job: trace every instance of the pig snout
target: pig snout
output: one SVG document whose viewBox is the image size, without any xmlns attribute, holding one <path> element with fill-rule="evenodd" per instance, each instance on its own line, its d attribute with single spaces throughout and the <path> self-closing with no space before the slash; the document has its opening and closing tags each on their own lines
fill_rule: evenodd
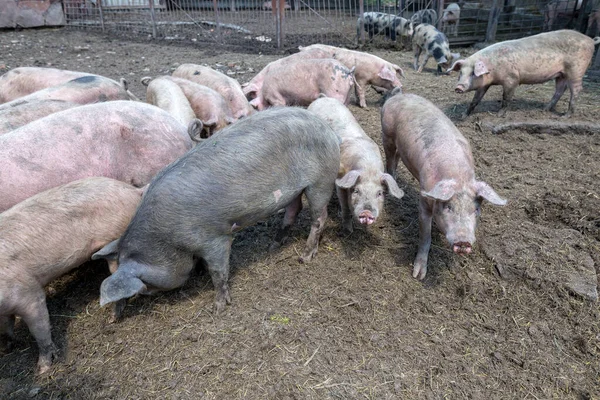
<svg viewBox="0 0 600 400">
<path fill-rule="evenodd" d="M 470 254 L 472 251 L 472 244 L 469 242 L 454 242 L 452 246 L 454 253 L 463 255 Z"/>
<path fill-rule="evenodd" d="M 371 211 L 367 210 L 363 211 L 359 215 L 358 219 L 361 224 L 366 225 L 370 225 L 374 223 L 376 219 L 376 218 L 372 213 Z"/>
<path fill-rule="evenodd" d="M 466 87 L 464 85 L 460 84 L 458 84 L 455 89 L 455 92 L 461 94 L 465 92 L 466 91 Z"/>
</svg>

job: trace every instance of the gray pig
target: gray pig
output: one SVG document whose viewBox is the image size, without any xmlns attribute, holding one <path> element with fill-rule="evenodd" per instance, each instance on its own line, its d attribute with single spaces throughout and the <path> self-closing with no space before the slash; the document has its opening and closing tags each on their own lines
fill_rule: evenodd
<svg viewBox="0 0 600 400">
<path fill-rule="evenodd" d="M 501 198 L 487 183 L 475 179 L 473 159 L 469 143 L 446 115 L 431 102 L 417 95 L 391 92 L 392 96 L 385 102 L 381 112 L 382 124 L 382 138 L 386 159 L 386 171 L 395 177 L 399 157 L 420 185 L 419 219 L 420 225 L 419 246 L 417 255 L 413 265 L 413 277 L 423 279 L 427 271 L 428 255 L 431 243 L 432 216 L 438 227 L 445 235 L 453 251 L 458 254 L 470 254 L 475 239 L 476 218 L 480 212 L 480 204 L 484 199 L 496 205 L 505 205 L 507 201 Z"/>
<path fill-rule="evenodd" d="M 388 189 L 390 194 L 399 199 L 403 197 L 404 193 L 390 174 L 384 172 L 384 167 L 379 147 L 362 129 L 348 108 L 338 100 L 326 97 L 321 97 L 313 102 L 307 109 L 326 121 L 329 125 L 342 139 L 340 146 L 340 163 L 336 185 L 337 194 L 342 212 L 343 228 L 349 232 L 353 231 L 353 216 L 362 225 L 370 225 L 375 222 L 383 210 L 384 200 L 384 184 Z"/>
<path fill-rule="evenodd" d="M 455 62 L 449 71 L 460 71 L 455 92 L 460 93 L 476 90 L 474 97 L 462 117 L 468 116 L 480 102 L 491 85 L 499 85 L 503 86 L 503 97 L 498 116 L 504 116 L 516 89 L 521 84 L 532 84 L 543 83 L 553 79 L 556 83 L 555 93 L 545 110 L 552 111 L 568 86 L 570 93 L 569 107 L 565 117 L 569 116 L 574 112 L 576 99 L 582 89 L 582 79 L 594 53 L 594 45 L 600 44 L 600 36 L 593 39 L 573 30 L 560 30 L 526 37 L 521 39 L 504 41 L 494 44 L 479 51 L 467 58 Z"/>
<path fill-rule="evenodd" d="M 302 206 L 302 192 L 307 196 L 312 218 L 312 226 L 301 261 L 309 262 L 317 252 L 319 238 L 327 217 L 327 205 L 331 197 L 339 164 L 339 138 L 324 121 L 305 110 L 288 107 L 269 110 L 251 115 L 222 130 L 161 171 L 151 183 L 134 218 L 122 237 L 95 254 L 93 258 L 118 259 L 118 270 L 101 284 L 101 305 L 121 301 L 137 294 L 149 294 L 158 290 L 170 290 L 181 286 L 188 278 L 194 264 L 194 258 L 204 259 L 216 290 L 215 312 L 221 312 L 230 300 L 228 281 L 229 273 L 229 258 L 233 233 L 266 218 L 281 209 L 286 209 L 282 227 L 276 238 L 276 244 L 283 241 Z"/>
<path fill-rule="evenodd" d="M 42 374 L 49 369 L 56 354 L 56 347 L 52 341 L 50 323 L 44 290 L 45 285 L 89 260 L 92 254 L 121 235 L 134 214 L 142 195 L 142 190 L 125 183 L 102 177 L 93 177 L 72 182 L 46 191 L 29 198 L 0 214 L 0 230 L 2 234 L 0 249 L 0 267 L 2 274 L 0 281 L 0 346 L 10 350 L 14 336 L 15 315 L 19 315 L 27 325 L 39 348 L 37 371 Z"/>
</svg>

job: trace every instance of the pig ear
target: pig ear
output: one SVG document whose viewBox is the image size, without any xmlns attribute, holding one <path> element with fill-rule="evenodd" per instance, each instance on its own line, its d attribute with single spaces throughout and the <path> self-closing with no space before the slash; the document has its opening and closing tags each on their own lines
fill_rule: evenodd
<svg viewBox="0 0 600 400">
<path fill-rule="evenodd" d="M 343 189 L 347 189 L 353 187 L 356 183 L 357 182 L 359 177 L 360 177 L 360 171 L 356 170 L 352 170 L 349 172 L 341 178 L 340 179 L 336 179 L 335 184 L 339 187 Z"/>
<path fill-rule="evenodd" d="M 117 269 L 116 272 L 104 280 L 101 285 L 100 294 L 100 305 L 103 306 L 109 303 L 113 303 L 133 296 L 139 293 L 143 293 L 147 291 L 146 285 L 138 278 L 130 274 L 125 273 L 123 269 Z"/>
<path fill-rule="evenodd" d="M 119 238 L 109 243 L 102 248 L 91 256 L 92 260 L 104 259 L 109 260 L 116 260 L 118 253 L 118 246 Z"/>
<path fill-rule="evenodd" d="M 380 69 L 378 76 L 383 79 L 386 80 L 390 81 L 394 81 L 395 76 L 395 72 L 393 72 L 388 68 L 385 66 Z"/>
<path fill-rule="evenodd" d="M 148 77 L 144 77 L 140 79 L 140 81 L 144 86 L 148 86 L 150 82 L 152 79 L 152 77 L 146 76 Z"/>
<path fill-rule="evenodd" d="M 454 60 L 459 59 L 461 56 L 459 52 L 457 53 L 451 53 L 453 61 Z"/>
<path fill-rule="evenodd" d="M 444 56 L 443 56 L 438 60 L 437 61 L 438 65 L 440 63 L 447 63 L 448 61 L 446 57 Z"/>
<path fill-rule="evenodd" d="M 395 65 L 392 65 L 397 74 L 398 72 L 402 78 L 406 78 L 402 69 L 402 68 L 397 65 L 393 64 Z"/>
<path fill-rule="evenodd" d="M 486 183 L 482 181 L 477 181 L 475 184 L 475 189 L 477 196 L 482 198 L 486 200 L 495 205 L 504 206 L 507 202 L 507 200 L 502 198 Z"/>
<path fill-rule="evenodd" d="M 188 126 L 188 136 L 189 134 L 191 140 L 198 143 L 202 141 L 202 133 L 204 125 L 201 120 L 197 119 L 192 120 Z"/>
<path fill-rule="evenodd" d="M 390 174 L 384 173 L 381 178 L 382 183 L 386 184 L 388 190 L 391 195 L 398 199 L 402 198 L 404 195 L 404 190 L 400 189 L 395 180 Z"/>
<path fill-rule="evenodd" d="M 120 78 L 120 83 L 124 90 L 127 91 L 128 91 L 128 81 L 124 78 Z"/>
<path fill-rule="evenodd" d="M 432 190 L 428 192 L 421 191 L 421 195 L 434 199 L 434 200 L 447 201 L 454 195 L 456 182 L 454 179 L 444 179 L 436 184 Z"/>
<path fill-rule="evenodd" d="M 463 60 L 457 60 L 446 72 L 448 73 L 452 71 L 459 71 L 462 67 L 466 60 L 462 59 Z"/>
<path fill-rule="evenodd" d="M 482 61 L 477 61 L 475 64 L 474 70 L 474 74 L 477 78 L 478 77 L 482 75 L 490 73 L 489 72 L 484 62 Z"/>
</svg>

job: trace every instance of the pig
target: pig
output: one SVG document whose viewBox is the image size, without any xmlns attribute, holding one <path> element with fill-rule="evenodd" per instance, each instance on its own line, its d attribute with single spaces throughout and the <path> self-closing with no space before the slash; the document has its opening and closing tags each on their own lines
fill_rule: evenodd
<svg viewBox="0 0 600 400">
<path fill-rule="evenodd" d="M 342 140 L 340 147 L 340 162 L 336 186 L 337 196 L 340 204 L 343 228 L 348 232 L 353 232 L 353 219 L 366 226 L 373 224 L 382 213 L 384 202 L 384 185 L 392 196 L 398 199 L 403 198 L 404 192 L 398 186 L 394 178 L 389 174 L 384 172 L 384 166 L 378 145 L 364 132 L 348 108 L 338 100 L 326 97 L 321 97 L 313 102 L 308 108 L 309 111 L 322 118 Z"/>
<path fill-rule="evenodd" d="M 461 9 L 458 3 L 450 3 L 445 9 L 441 20 L 442 24 L 441 28 L 444 33 L 449 35 L 458 36 L 458 30 L 460 18 L 460 13 Z"/>
<path fill-rule="evenodd" d="M 121 85 L 110 79 L 99 76 L 88 75 L 54 86 L 34 92 L 30 94 L 0 105 L 0 111 L 7 110 L 22 104 L 45 100 L 60 100 L 80 104 L 87 104 L 115 100 L 129 100 L 130 96 L 127 92 Z"/>
<path fill-rule="evenodd" d="M 402 36 L 407 37 L 412 35 L 413 31 L 413 27 L 409 20 L 392 14 L 373 12 L 365 12 L 362 17 L 364 30 L 369 33 L 369 40 L 372 40 L 374 35 L 384 34 L 386 37 L 395 42 L 397 37 Z M 359 17 L 357 21 L 357 41 L 360 37 L 360 33 L 361 17 Z"/>
<path fill-rule="evenodd" d="M 273 66 L 265 76 L 263 85 L 256 98 L 249 103 L 260 111 L 270 106 L 283 106 L 288 105 L 307 106 L 322 93 L 329 97 L 337 98 L 345 104 L 349 103 L 350 91 L 355 84 L 354 74 L 354 68 L 349 69 L 337 60 L 331 59 L 299 59 L 293 63 Z"/>
<path fill-rule="evenodd" d="M 40 100 L 42 101 L 26 102 L 22 103 L 14 107 L 0 111 L 0 135 L 7 133 L 20 127 L 28 123 L 54 113 L 78 106 L 80 104 L 59 100 Z"/>
<path fill-rule="evenodd" d="M 280 67 L 287 64 L 292 64 L 301 59 L 311 59 L 332 58 L 329 52 L 318 49 L 312 49 L 310 50 L 304 51 L 287 56 L 269 63 L 254 77 L 248 82 L 243 84 L 242 87 L 243 92 L 248 100 L 255 99 L 262 88 L 266 74 L 270 71 L 271 68 Z"/>
<path fill-rule="evenodd" d="M 113 101 L 76 107 L 59 112 L 32 122 L 0 137 L 0 212 L 37 193 L 75 180 L 93 176 L 103 176 L 115 179 L 140 187 L 146 185 L 158 171 L 191 149 L 193 144 L 185 127 L 166 112 L 154 106 L 139 102 L 125 101 Z"/>
<path fill-rule="evenodd" d="M 586 31 L 586 35 L 590 36 L 591 37 L 598 36 L 600 33 L 600 9 L 596 9 L 598 10 L 592 10 L 588 17 L 588 22 Z"/>
<path fill-rule="evenodd" d="M 438 16 L 436 11 L 432 9 L 424 9 L 416 12 L 411 16 L 410 21 L 415 29 L 419 24 L 425 24 L 436 25 L 438 18 Z"/>
<path fill-rule="evenodd" d="M 0 77 L 0 104 L 8 102 L 28 95 L 37 91 L 51 87 L 64 84 L 71 80 L 87 76 L 98 76 L 98 75 L 82 72 L 40 67 L 19 67 L 9 71 Z M 128 91 L 128 85 L 126 80 L 121 78 L 120 84 L 111 79 L 114 84 L 119 84 L 127 93 L 130 100 L 138 100 L 132 93 Z M 100 77 L 107 80 L 110 78 Z"/>
<path fill-rule="evenodd" d="M 229 270 L 229 258 L 233 233 L 253 224 L 285 208 L 282 227 L 275 239 L 276 244 L 282 243 L 302 206 L 302 192 L 307 196 L 312 218 L 311 231 L 300 261 L 309 262 L 317 252 L 319 238 L 327 217 L 327 205 L 331 197 L 340 160 L 339 138 L 323 120 L 305 110 L 294 107 L 280 107 L 253 114 L 222 130 L 161 171 L 149 186 L 137 211 L 122 237 L 96 253 L 93 258 L 118 259 L 118 270 L 101 284 L 100 305 L 121 301 L 136 294 L 148 294 L 157 290 L 170 290 L 181 286 L 188 278 L 194 264 L 194 257 L 205 261 L 216 291 L 214 309 L 217 314 L 231 301 L 228 282 Z"/>
<path fill-rule="evenodd" d="M 178 85 L 188 100 L 193 110 L 196 117 L 202 121 L 206 137 L 211 136 L 215 132 L 236 121 L 231 112 L 226 100 L 219 93 L 214 90 L 186 79 L 169 76 L 165 76 L 161 79 L 172 81 Z"/>
<path fill-rule="evenodd" d="M 442 74 L 451 65 L 453 60 L 460 58 L 460 54 L 450 52 L 449 43 L 446 36 L 432 25 L 426 24 L 421 24 L 416 27 L 412 40 L 414 53 L 414 69 L 420 73 L 428 61 L 430 56 L 434 57 L 437 63 L 437 68 L 436 75 Z M 425 58 L 419 67 L 419 60 L 420 54 L 425 49 Z"/>
<path fill-rule="evenodd" d="M 544 19 L 543 30 L 548 31 L 552 30 L 555 20 L 560 16 L 571 17 L 580 10 L 582 4 L 582 0 L 551 0 L 546 6 L 544 10 Z"/>
<path fill-rule="evenodd" d="M 19 203 L 0 214 L 0 229 L 2 236 L 0 251 L 0 266 L 2 273 L 0 284 L 0 335 L 1 347 L 10 350 L 14 336 L 15 315 L 19 315 L 27 325 L 39 346 L 39 356 L 37 364 L 37 373 L 44 373 L 48 371 L 56 355 L 57 349 L 51 338 L 51 330 L 44 289 L 45 285 L 89 260 L 92 254 L 119 237 L 125 230 L 141 199 L 142 190 L 125 183 L 102 177 L 91 177 L 49 189 Z"/>
<path fill-rule="evenodd" d="M 189 126 L 191 122 L 196 120 L 196 116 L 186 96 L 177 83 L 173 82 L 172 80 L 159 77 L 155 79 L 148 77 L 143 77 L 140 82 L 147 87 L 146 96 L 146 102 L 156 106 L 166 111 L 170 114 L 178 121 L 185 126 Z"/>
<path fill-rule="evenodd" d="M 238 119 L 246 117 L 254 112 L 253 108 L 249 103 L 238 81 L 224 74 L 209 67 L 193 64 L 182 64 L 173 71 L 172 76 L 187 79 L 193 82 L 209 87 L 217 92 L 227 101 L 234 119 Z"/>
<path fill-rule="evenodd" d="M 506 200 L 502 198 L 486 183 L 475 179 L 473 159 L 469 143 L 446 115 L 431 102 L 417 95 L 401 93 L 395 89 L 382 107 L 381 113 L 383 146 L 386 158 L 386 172 L 396 178 L 399 157 L 413 176 L 418 180 L 420 188 L 419 213 L 419 243 L 417 255 L 413 264 L 413 277 L 423 280 L 427 271 L 428 255 L 431 243 L 431 233 L 432 217 L 445 236 L 453 251 L 458 254 L 470 254 L 475 240 L 476 217 L 480 214 L 480 204 L 484 199 L 495 205 L 506 205 Z"/>
<path fill-rule="evenodd" d="M 396 87 L 402 87 L 399 77 L 404 77 L 403 70 L 397 65 L 369 53 L 351 50 L 320 44 L 315 44 L 307 47 L 300 47 L 300 53 L 317 51 L 329 54 L 331 58 L 338 60 L 348 68 L 354 68 L 354 76 L 356 81 L 355 90 L 356 97 L 360 107 L 366 108 L 365 89 L 368 85 L 375 87 L 377 91 L 390 90 Z"/>
<path fill-rule="evenodd" d="M 477 90 L 466 111 L 461 115 L 464 119 L 475 109 L 491 85 L 502 85 L 503 89 L 502 104 L 497 116 L 505 116 L 509 104 L 517 87 L 521 84 L 533 84 L 542 83 L 554 79 L 556 83 L 556 90 L 545 110 L 554 111 L 557 103 L 568 86 L 570 93 L 569 107 L 565 117 L 571 116 L 575 109 L 575 102 L 582 88 L 582 79 L 594 53 L 594 45 L 600 44 L 600 36 L 593 39 L 573 30 L 561 30 L 534 35 L 520 39 L 500 42 L 485 48 L 465 59 L 457 60 L 448 71 L 460 71 L 455 92 L 460 94 L 473 90 Z"/>
</svg>

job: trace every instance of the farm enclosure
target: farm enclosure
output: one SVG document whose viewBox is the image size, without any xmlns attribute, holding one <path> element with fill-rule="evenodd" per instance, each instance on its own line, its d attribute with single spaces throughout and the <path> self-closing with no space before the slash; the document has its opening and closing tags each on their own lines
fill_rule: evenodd
<svg viewBox="0 0 600 400">
<path fill-rule="evenodd" d="M 473 116 L 463 122 L 455 120 L 472 97 L 453 93 L 456 76 L 434 76 L 431 68 L 418 75 L 411 69 L 412 55 L 374 48 L 373 53 L 398 64 L 405 70 L 404 90 L 429 98 L 450 116 L 472 144 L 477 174 L 510 201 L 504 209 L 484 204 L 474 254 L 464 259 L 453 255 L 441 235 L 434 231 L 429 275 L 423 284 L 410 276 L 417 243 L 417 185 L 402 165 L 398 181 L 407 194 L 401 201 L 387 200 L 385 214 L 378 225 L 346 236 L 339 235 L 340 221 L 335 200 L 329 206 L 329 219 L 318 254 L 312 264 L 300 265 L 295 260 L 308 232 L 308 216 L 303 212 L 288 244 L 276 253 L 266 251 L 282 216 L 278 215 L 236 234 L 232 252 L 231 304 L 220 317 L 211 314 L 214 292 L 207 273 L 201 270 L 181 289 L 151 297 L 141 297 L 131 300 L 120 323 L 107 325 L 108 311 L 98 306 L 98 287 L 109 272 L 103 263 L 90 263 L 48 287 L 48 301 L 54 337 L 62 355 L 47 376 L 33 376 L 38 349 L 24 324 L 18 322 L 16 349 L 0 358 L 0 397 L 10 399 L 84 398 L 88 399 L 241 398 L 513 398 L 595 398 L 599 396 L 600 309 L 595 299 L 600 252 L 599 133 L 530 134 L 519 129 L 492 136 L 485 127 L 510 121 L 561 120 L 560 116 L 540 110 L 553 94 L 553 84 L 519 87 L 513 108 L 505 119 L 495 117 L 500 96 L 498 88 L 492 88 Z M 190 62 L 215 66 L 244 83 L 276 56 L 240 53 L 154 42 L 130 41 L 63 30 L 0 32 L 0 72 L 19 66 L 48 66 L 97 73 L 116 79 L 126 77 L 138 98 L 146 94 L 139 78 L 170 73 L 178 64 Z M 349 107 L 370 137 L 380 143 L 379 94 L 368 90 L 368 109 Z M 598 122 L 600 87 L 585 81 L 577 115 L 570 122 Z M 566 110 L 566 99 L 562 99 L 557 109 Z"/>
</svg>

